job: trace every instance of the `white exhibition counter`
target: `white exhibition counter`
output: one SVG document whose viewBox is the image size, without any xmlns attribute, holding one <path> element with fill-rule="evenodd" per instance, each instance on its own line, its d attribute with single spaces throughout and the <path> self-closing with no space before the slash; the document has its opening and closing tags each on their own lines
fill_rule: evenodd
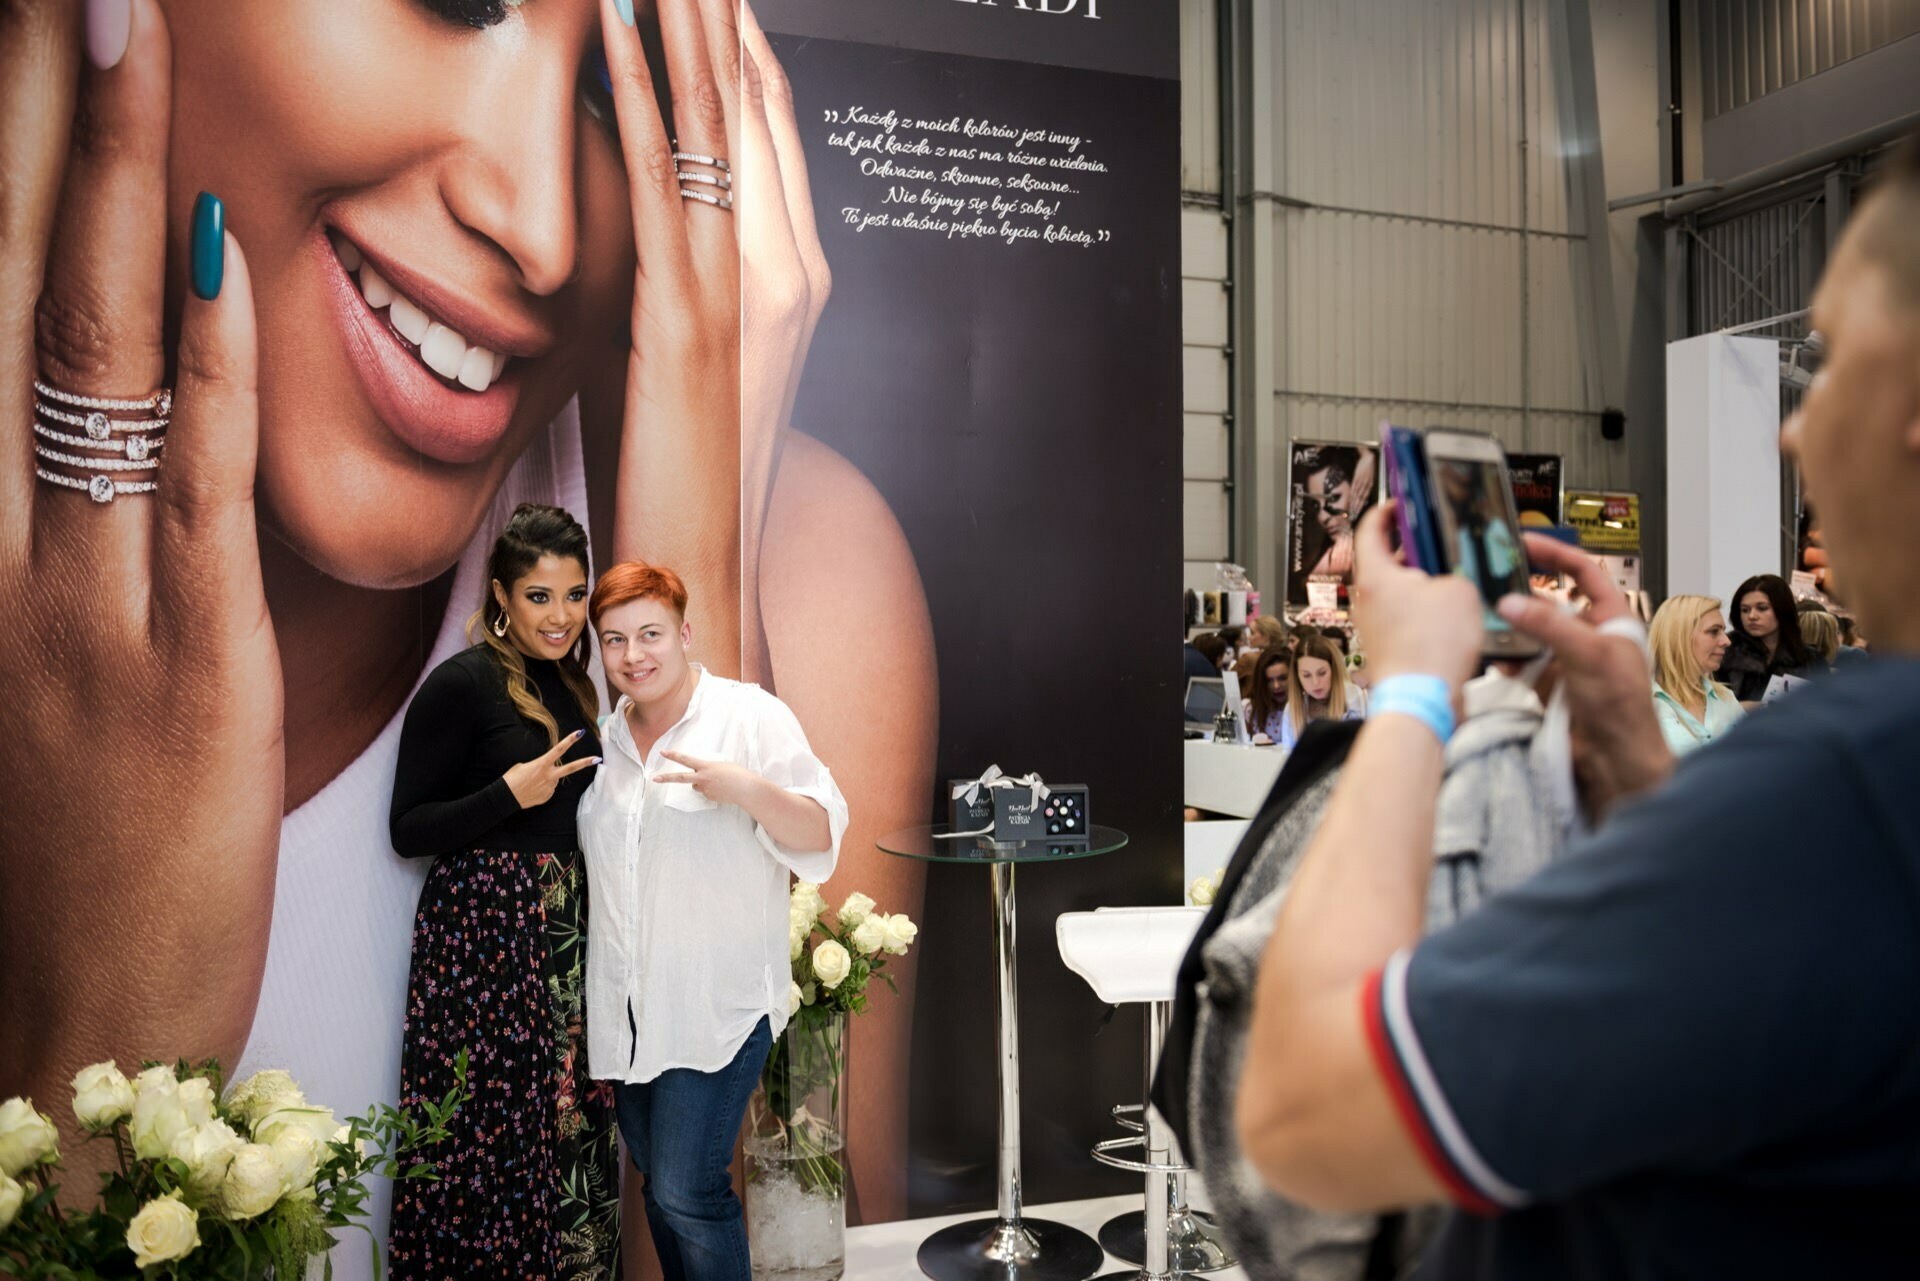
<svg viewBox="0 0 1920 1281">
<path fill-rule="evenodd" d="M 1260 747 L 1220 744 L 1202 740 L 1184 741 L 1184 802 L 1187 806 L 1247 819 L 1256 813 L 1278 775 L 1287 753 L 1275 746 Z"/>
</svg>

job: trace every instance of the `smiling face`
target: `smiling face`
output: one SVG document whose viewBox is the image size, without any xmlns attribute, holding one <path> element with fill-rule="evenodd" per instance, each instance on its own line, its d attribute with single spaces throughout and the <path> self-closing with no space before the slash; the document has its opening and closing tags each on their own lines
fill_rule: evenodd
<svg viewBox="0 0 1920 1281">
<path fill-rule="evenodd" d="M 491 588 L 502 607 L 507 621 L 506 640 L 533 658 L 558 661 L 573 649 L 586 622 L 588 591 L 585 566 L 575 559 L 544 554 L 528 573 L 508 586 L 495 581 Z"/>
<path fill-rule="evenodd" d="M 690 673 L 688 650 L 692 641 L 692 628 L 667 600 L 645 596 L 605 610 L 597 626 L 603 667 L 613 688 L 641 706 L 671 696 L 683 686 Z"/>
<path fill-rule="evenodd" d="M 634 264 L 626 181 L 596 70 L 598 11 L 583 0 L 545 0 L 502 10 L 504 20 L 479 28 L 443 15 L 489 8 L 478 0 L 334 0 L 327 4 L 162 0 L 171 31 L 174 97 L 169 209 L 183 263 L 186 214 L 199 189 L 218 194 L 249 263 L 259 327 L 261 436 L 258 484 L 263 517 L 284 541 L 327 574 L 366 586 L 410 586 L 440 573 L 456 559 L 516 457 L 577 390 L 589 361 L 621 361 Z"/>
<path fill-rule="evenodd" d="M 1777 634 L 1779 623 L 1769 598 L 1764 592 L 1756 590 L 1747 593 L 1738 603 L 1742 630 L 1758 641 Z"/>
<path fill-rule="evenodd" d="M 1303 657 L 1297 660 L 1297 667 L 1302 690 L 1307 698 L 1316 702 L 1324 702 L 1328 700 L 1332 691 L 1333 665 L 1325 659 L 1313 657 Z"/>
<path fill-rule="evenodd" d="M 1716 608 L 1702 615 L 1696 624 L 1691 640 L 1692 654 L 1702 671 L 1710 674 L 1718 670 L 1731 644 L 1722 612 Z"/>
</svg>

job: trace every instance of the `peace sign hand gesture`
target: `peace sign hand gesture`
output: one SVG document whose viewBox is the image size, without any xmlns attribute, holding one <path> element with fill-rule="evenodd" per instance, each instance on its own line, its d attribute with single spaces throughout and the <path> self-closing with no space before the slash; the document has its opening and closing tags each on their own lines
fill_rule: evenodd
<svg viewBox="0 0 1920 1281">
<path fill-rule="evenodd" d="M 766 787 L 766 781 L 752 770 L 732 762 L 706 760 L 671 751 L 661 751 L 662 756 L 686 768 L 690 772 L 656 774 L 652 781 L 659 783 L 682 783 L 690 785 L 702 796 L 719 804 L 734 804 L 752 812 L 755 793 Z"/>
<path fill-rule="evenodd" d="M 519 763 L 508 769 L 503 777 L 523 811 L 542 804 L 552 797 L 560 780 L 572 774 L 600 763 L 601 757 L 593 756 L 563 763 L 561 757 L 576 744 L 586 731 L 577 730 L 563 738 L 545 753 L 529 761 Z"/>
</svg>

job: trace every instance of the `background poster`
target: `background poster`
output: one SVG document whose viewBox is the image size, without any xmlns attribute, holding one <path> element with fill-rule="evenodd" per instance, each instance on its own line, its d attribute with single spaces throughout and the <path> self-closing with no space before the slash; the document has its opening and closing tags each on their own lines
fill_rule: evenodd
<svg viewBox="0 0 1920 1281">
<path fill-rule="evenodd" d="M 1311 607 L 1315 594 L 1324 599 L 1326 585 L 1334 587 L 1339 609 L 1347 608 L 1347 591 L 1352 579 L 1353 529 L 1378 496 L 1377 447 L 1371 444 L 1295 441 L 1291 447 L 1285 604 L 1295 612 Z M 1310 585 L 1321 585 L 1320 593 L 1309 592 Z"/>
<path fill-rule="evenodd" d="M 1572 490 L 1565 495 L 1565 522 L 1579 532 L 1581 545 L 1589 551 L 1608 553 L 1638 553 L 1641 549 L 1639 494 L 1630 492 Z"/>
<path fill-rule="evenodd" d="M 1509 453 L 1507 457 L 1517 511 L 1522 527 L 1545 528 L 1560 525 L 1562 516 L 1563 464 L 1560 455 Z"/>
<path fill-rule="evenodd" d="M 1180 577 L 1180 378 L 1177 7 L 1055 2 L 1047 8 L 870 0 L 776 0 L 758 9 L 793 87 L 820 236 L 834 282 L 793 411 L 795 426 L 837 450 L 871 480 L 902 523 L 926 591 L 939 661 L 938 779 L 978 776 L 988 765 L 1091 786 L 1092 821 L 1128 831 L 1130 847 L 1100 859 L 1018 872 L 1025 1194 L 1029 1204 L 1137 1189 L 1137 1178 L 1095 1166 L 1087 1149 L 1109 1133 L 1108 1108 L 1141 1095 L 1140 1014 L 1131 1008 L 1103 1032 L 1101 1005 L 1058 958 L 1051 924 L 1060 911 L 1181 899 L 1180 748 L 1170 644 Z M 934 865 L 928 873 L 910 1068 L 909 1211 L 916 1216 L 985 1206 L 993 1200 L 997 1094 L 988 875 L 984 868 Z M 928 794 L 926 819 L 946 819 L 945 801 Z M 853 1109 L 873 1084 L 854 1081 Z"/>
</svg>

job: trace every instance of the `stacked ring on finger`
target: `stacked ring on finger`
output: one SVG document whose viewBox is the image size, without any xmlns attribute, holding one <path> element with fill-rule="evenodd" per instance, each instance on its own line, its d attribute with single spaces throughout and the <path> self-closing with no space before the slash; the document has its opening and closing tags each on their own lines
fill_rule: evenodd
<svg viewBox="0 0 1920 1281">
<path fill-rule="evenodd" d="M 705 154 L 675 150 L 672 154 L 682 198 L 697 201 L 725 210 L 732 210 L 733 204 L 730 193 L 732 187 L 731 166 L 725 159 Z M 690 165 L 701 166 L 718 171 L 713 173 L 686 167 Z M 698 187 L 716 188 L 720 195 L 694 189 Z"/>
<path fill-rule="evenodd" d="M 118 495 L 154 492 L 172 406 L 172 391 L 165 387 L 138 399 L 92 397 L 53 386 L 42 379 L 35 379 L 35 474 L 42 481 L 86 492 L 98 503 L 109 503 Z M 83 435 L 59 430 L 61 424 L 82 429 Z M 118 479 L 113 473 L 143 473 L 136 478 Z M 112 417 L 109 413 L 139 413 L 140 417 Z M 53 470 L 43 463 L 71 471 Z"/>
</svg>

